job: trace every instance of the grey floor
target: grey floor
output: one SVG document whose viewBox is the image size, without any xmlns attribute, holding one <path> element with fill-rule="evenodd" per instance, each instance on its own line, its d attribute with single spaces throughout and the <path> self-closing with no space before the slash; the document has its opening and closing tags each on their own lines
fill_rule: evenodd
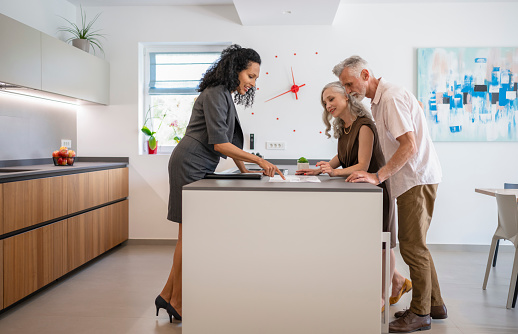
<svg viewBox="0 0 518 334">
<path fill-rule="evenodd" d="M 166 313 L 162 309 L 159 317 L 155 317 L 154 299 L 162 287 L 169 272 L 172 259 L 173 247 L 161 245 L 131 245 L 120 246 L 5 312 L 0 315 L 0 333 L 5 334 L 36 333 L 40 334 L 79 333 L 113 334 L 122 333 L 182 333 L 181 322 L 170 324 Z M 501 252 L 497 267 L 491 274 L 487 291 L 481 289 L 487 256 L 486 252 L 434 250 L 433 254 L 443 293 L 449 312 L 449 319 L 432 321 L 432 329 L 426 333 L 518 333 L 518 309 L 505 309 L 513 256 L 511 252 Z M 390 308 L 391 314 L 408 306 L 410 297 L 408 293 L 395 305 Z M 397 268 L 407 276 L 408 270 L 398 255 Z"/>
</svg>

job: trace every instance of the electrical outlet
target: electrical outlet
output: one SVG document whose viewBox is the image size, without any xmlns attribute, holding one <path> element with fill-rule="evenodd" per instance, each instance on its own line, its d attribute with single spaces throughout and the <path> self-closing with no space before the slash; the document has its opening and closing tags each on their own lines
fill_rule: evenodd
<svg viewBox="0 0 518 334">
<path fill-rule="evenodd" d="M 61 146 L 64 146 L 68 148 L 71 148 L 72 144 L 72 140 L 68 139 L 61 139 Z"/>
<path fill-rule="evenodd" d="M 277 142 L 269 141 L 267 142 L 266 143 L 266 149 L 271 150 L 285 150 L 285 142 Z"/>
</svg>

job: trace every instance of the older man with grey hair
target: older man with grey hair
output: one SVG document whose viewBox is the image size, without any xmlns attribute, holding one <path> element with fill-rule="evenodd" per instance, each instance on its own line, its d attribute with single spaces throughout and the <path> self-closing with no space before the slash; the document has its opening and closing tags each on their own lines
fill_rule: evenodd
<svg viewBox="0 0 518 334">
<path fill-rule="evenodd" d="M 426 236 L 431 222 L 438 185 L 442 177 L 441 167 L 427 128 L 424 112 L 413 94 L 406 89 L 388 82 L 384 79 L 374 77 L 367 62 L 359 56 L 351 56 L 338 64 L 332 69 L 348 93 L 360 99 L 364 97 L 371 99 L 371 107 L 382 148 L 387 164 L 375 173 L 361 171 L 352 173 L 346 180 L 350 182 L 368 182 L 376 185 L 390 178 L 390 185 L 392 196 L 397 198 L 398 218 L 398 236 L 401 255 L 409 268 L 412 281 L 412 299 L 409 310 L 396 312 L 396 319 L 390 323 L 389 328 L 391 333 L 400 333 L 431 329 L 431 319 L 447 319 L 447 311 L 442 298 L 432 257 L 426 245 Z"/>
</svg>

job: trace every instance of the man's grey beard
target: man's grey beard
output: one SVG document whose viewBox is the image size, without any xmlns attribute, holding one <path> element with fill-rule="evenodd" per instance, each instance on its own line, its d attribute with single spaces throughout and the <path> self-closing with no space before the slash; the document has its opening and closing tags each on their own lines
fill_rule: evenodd
<svg viewBox="0 0 518 334">
<path fill-rule="evenodd" d="M 351 93 L 350 95 L 359 101 L 362 101 L 365 97 L 365 95 L 364 94 L 356 93 Z"/>
</svg>

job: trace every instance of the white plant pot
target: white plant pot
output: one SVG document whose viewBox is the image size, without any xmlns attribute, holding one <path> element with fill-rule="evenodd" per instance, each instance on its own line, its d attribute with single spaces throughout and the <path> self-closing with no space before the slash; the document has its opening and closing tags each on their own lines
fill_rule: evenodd
<svg viewBox="0 0 518 334">
<path fill-rule="evenodd" d="M 297 170 L 305 169 L 309 169 L 310 167 L 309 168 L 309 163 L 297 163 Z"/>
<path fill-rule="evenodd" d="M 75 47 L 80 49 L 88 53 L 89 51 L 90 44 L 88 40 L 84 39 L 73 39 L 72 41 L 72 45 Z"/>
</svg>

